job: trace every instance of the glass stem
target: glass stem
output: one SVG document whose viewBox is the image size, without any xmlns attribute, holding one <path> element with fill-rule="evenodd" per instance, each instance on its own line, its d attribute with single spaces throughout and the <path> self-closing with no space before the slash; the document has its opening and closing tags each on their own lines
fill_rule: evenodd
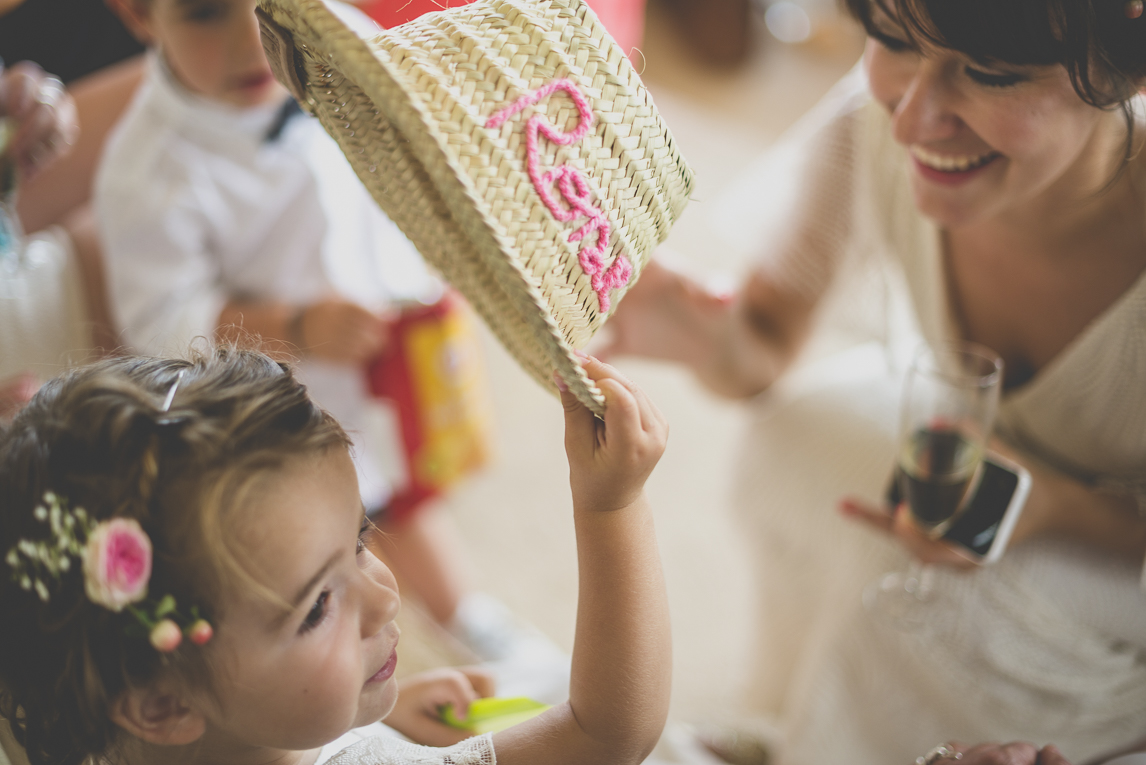
<svg viewBox="0 0 1146 765">
<path fill-rule="evenodd" d="M 904 582 L 904 589 L 918 600 L 923 601 L 928 599 L 934 587 L 934 568 L 913 558 L 909 565 Z"/>
</svg>

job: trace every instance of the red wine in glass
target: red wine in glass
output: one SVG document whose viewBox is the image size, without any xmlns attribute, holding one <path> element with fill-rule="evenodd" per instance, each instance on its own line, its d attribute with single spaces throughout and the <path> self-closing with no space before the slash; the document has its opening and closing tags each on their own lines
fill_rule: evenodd
<svg viewBox="0 0 1146 765">
<path fill-rule="evenodd" d="M 957 429 L 940 424 L 916 430 L 904 439 L 899 460 L 899 471 L 900 490 L 911 511 L 916 524 L 924 531 L 934 536 L 940 536 L 958 515 L 973 490 L 982 460 L 982 448 Z"/>
</svg>

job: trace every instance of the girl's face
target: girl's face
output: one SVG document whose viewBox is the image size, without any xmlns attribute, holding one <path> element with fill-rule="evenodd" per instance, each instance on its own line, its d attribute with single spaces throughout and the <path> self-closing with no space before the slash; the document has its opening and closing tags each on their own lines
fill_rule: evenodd
<svg viewBox="0 0 1146 765">
<path fill-rule="evenodd" d="M 400 606 L 397 585 L 391 573 L 359 540 L 365 521 L 354 467 L 346 449 L 332 449 L 322 454 L 292 460 L 261 483 L 236 533 L 236 542 L 249 554 L 249 568 L 292 608 L 287 612 L 258 593 L 237 594 L 225 599 L 216 639 L 210 645 L 215 697 L 203 704 L 208 721 L 207 743 L 289 751 L 312 750 L 359 726 L 379 720 L 390 712 L 398 695 L 394 675 L 399 630 L 394 622 Z"/>
<path fill-rule="evenodd" d="M 255 10 L 255 0 L 126 0 L 134 4 L 131 11 L 146 36 L 159 47 L 172 73 L 187 90 L 216 101 L 238 107 L 248 107 L 271 103 L 284 97 L 285 92 L 274 79 L 262 47 Z"/>
<path fill-rule="evenodd" d="M 873 95 L 891 114 L 893 138 L 908 149 L 912 162 L 912 184 L 917 209 L 943 227 L 954 228 L 1022 210 L 1024 205 L 1065 192 L 1069 201 L 1094 191 L 1112 176 L 1123 136 L 1117 113 L 1106 112 L 1084 103 L 1074 90 L 1064 66 L 983 65 L 957 52 L 936 48 L 911 49 L 897 24 L 877 16 L 875 22 L 882 34 L 869 39 L 863 59 Z"/>
</svg>

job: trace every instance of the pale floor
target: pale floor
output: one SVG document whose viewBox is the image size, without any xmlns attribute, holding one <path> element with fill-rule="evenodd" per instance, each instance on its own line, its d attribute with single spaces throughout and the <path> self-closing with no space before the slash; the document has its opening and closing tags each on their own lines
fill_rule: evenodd
<svg viewBox="0 0 1146 765">
<path fill-rule="evenodd" d="M 647 487 L 657 513 L 659 537 L 672 608 L 674 648 L 674 716 L 694 723 L 737 715 L 752 646 L 753 598 L 748 546 L 738 530 L 728 495 L 742 413 L 740 405 L 713 398 L 681 369 L 625 359 L 617 364 L 649 393 L 672 423 L 669 449 Z M 477 584 L 497 596 L 567 649 L 572 646 L 577 584 L 570 498 L 562 443 L 563 421 L 559 403 L 517 368 L 507 354 L 487 334 L 488 364 L 496 413 L 498 454 L 494 465 L 462 488 L 447 504 L 466 538 Z M 649 9 L 644 77 L 698 179 L 694 200 L 667 243 L 703 273 L 735 273 L 743 267 L 733 256 L 707 248 L 709 233 L 705 206 L 747 161 L 765 149 L 858 60 L 861 39 L 850 25 L 833 37 L 834 44 L 790 48 L 760 34 L 762 44 L 748 66 L 734 73 L 707 70 L 693 62 L 667 18 L 654 6 Z"/>
</svg>

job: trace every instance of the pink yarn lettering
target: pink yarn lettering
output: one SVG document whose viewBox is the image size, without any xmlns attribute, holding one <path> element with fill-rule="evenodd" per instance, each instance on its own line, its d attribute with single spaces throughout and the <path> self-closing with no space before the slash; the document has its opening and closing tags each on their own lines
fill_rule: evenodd
<svg viewBox="0 0 1146 765">
<path fill-rule="evenodd" d="M 490 117 L 486 124 L 487 128 L 498 128 L 519 112 L 559 90 L 565 91 L 577 106 L 580 116 L 577 126 L 568 133 L 560 131 L 539 114 L 532 116 L 526 123 L 527 168 L 534 187 L 554 217 L 563 222 L 569 222 L 581 217 L 588 218 L 587 222 L 569 236 L 571 242 L 585 241 L 595 233 L 594 244 L 583 246 L 578 257 L 582 270 L 590 277 L 592 286 L 598 297 L 601 313 L 609 311 L 611 290 L 626 285 L 632 276 L 632 266 L 624 254 L 619 254 L 609 268 L 605 269 L 604 258 L 610 243 L 611 225 L 605 214 L 593 203 L 591 186 L 584 173 L 568 164 L 543 172 L 540 167 L 539 133 L 558 145 L 569 146 L 586 138 L 594 121 L 594 115 L 587 99 L 574 82 L 568 79 L 558 79 L 518 99 L 515 103 Z M 554 192 L 555 185 L 564 201 L 564 205 Z"/>
</svg>

